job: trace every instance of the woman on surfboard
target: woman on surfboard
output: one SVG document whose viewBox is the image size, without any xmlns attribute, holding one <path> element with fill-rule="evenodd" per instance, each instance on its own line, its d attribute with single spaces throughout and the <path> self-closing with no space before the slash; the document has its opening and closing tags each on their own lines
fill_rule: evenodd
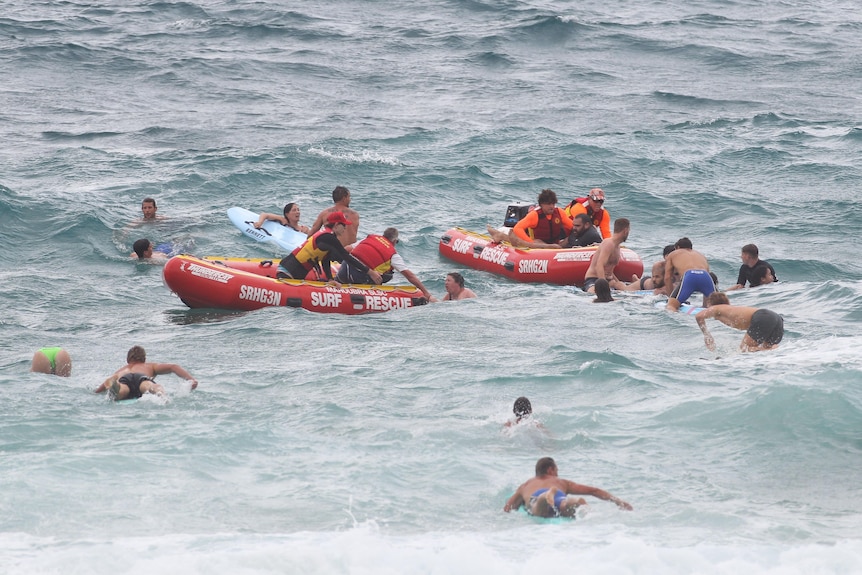
<svg viewBox="0 0 862 575">
<path fill-rule="evenodd" d="M 297 203 L 291 202 L 285 205 L 283 211 L 283 216 L 277 214 L 267 213 L 262 213 L 257 221 L 254 225 L 255 228 L 260 229 L 264 222 L 268 220 L 272 221 L 276 221 L 299 232 L 308 234 L 309 228 L 299 223 L 300 217 L 300 209 Z"/>
</svg>

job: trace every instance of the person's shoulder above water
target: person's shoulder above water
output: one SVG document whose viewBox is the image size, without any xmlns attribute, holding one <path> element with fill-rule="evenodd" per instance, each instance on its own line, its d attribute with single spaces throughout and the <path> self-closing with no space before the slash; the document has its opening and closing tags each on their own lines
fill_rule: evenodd
<svg viewBox="0 0 862 575">
<path fill-rule="evenodd" d="M 143 239 L 136 240 L 133 245 L 133 251 L 129 257 L 133 259 L 148 260 L 165 260 L 169 258 L 168 254 L 160 251 L 155 251 L 155 247 L 150 240 L 146 238 L 141 238 Z"/>
<path fill-rule="evenodd" d="M 741 248 L 740 257 L 742 261 L 740 268 L 736 285 L 729 287 L 728 291 L 745 288 L 747 283 L 751 288 L 766 283 L 778 282 L 778 277 L 772 265 L 766 260 L 759 259 L 759 248 L 754 244 L 747 244 Z M 769 275 L 772 278 L 767 277 L 767 272 L 761 268 L 768 268 Z"/>
<path fill-rule="evenodd" d="M 158 210 L 155 198 L 147 197 L 142 200 L 141 205 L 142 218 L 143 222 L 151 222 L 166 219 L 165 217 L 157 213 Z"/>
<path fill-rule="evenodd" d="M 452 301 L 473 298 L 477 297 L 475 293 L 469 288 L 465 287 L 465 281 L 462 275 L 457 272 L 452 272 L 447 275 L 444 284 L 447 294 L 441 299 L 444 301 Z"/>
</svg>

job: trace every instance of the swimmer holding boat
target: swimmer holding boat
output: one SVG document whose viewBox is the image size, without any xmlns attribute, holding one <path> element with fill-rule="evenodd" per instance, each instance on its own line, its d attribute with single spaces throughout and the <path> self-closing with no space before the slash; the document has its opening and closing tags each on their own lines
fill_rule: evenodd
<svg viewBox="0 0 862 575">
<path fill-rule="evenodd" d="M 502 511 L 509 512 L 524 506 L 529 514 L 539 517 L 574 517 L 578 507 L 587 504 L 582 497 L 575 498 L 570 495 L 588 495 L 615 503 L 620 509 L 632 510 L 632 505 L 599 488 L 580 484 L 558 477 L 558 470 L 553 458 L 543 457 L 536 462 L 535 477 L 524 482 L 508 500 Z"/>
</svg>

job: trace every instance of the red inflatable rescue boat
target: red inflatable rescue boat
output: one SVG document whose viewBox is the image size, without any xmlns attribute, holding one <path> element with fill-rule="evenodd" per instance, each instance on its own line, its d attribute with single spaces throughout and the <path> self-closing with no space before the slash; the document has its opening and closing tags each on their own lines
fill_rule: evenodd
<svg viewBox="0 0 862 575">
<path fill-rule="evenodd" d="M 212 308 L 248 311 L 270 306 L 300 307 L 310 311 L 325 313 L 361 314 L 413 307 L 427 303 L 422 293 L 414 286 L 387 286 L 347 285 L 338 288 L 319 281 L 278 279 L 257 273 L 252 273 L 188 255 L 178 255 L 168 260 L 163 271 L 165 283 L 189 308 Z M 261 266 L 261 270 L 271 267 L 274 273 L 276 264 Z"/>
<path fill-rule="evenodd" d="M 444 233 L 439 244 L 439 251 L 441 255 L 467 267 L 500 275 L 521 282 L 545 283 L 582 286 L 592 257 L 599 246 L 560 249 L 516 248 L 507 242 L 495 243 L 490 236 L 458 228 L 453 228 Z M 642 276 L 644 267 L 641 258 L 629 248 L 621 247 L 621 260 L 614 269 L 615 276 L 624 281 L 630 281 L 633 275 Z"/>
</svg>

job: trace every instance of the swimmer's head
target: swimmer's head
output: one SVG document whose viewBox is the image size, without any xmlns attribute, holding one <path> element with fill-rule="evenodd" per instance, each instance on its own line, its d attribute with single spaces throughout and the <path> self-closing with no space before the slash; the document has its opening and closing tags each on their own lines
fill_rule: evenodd
<svg viewBox="0 0 862 575">
<path fill-rule="evenodd" d="M 528 398 L 522 396 L 516 399 L 514 403 L 513 410 L 514 413 L 517 418 L 520 419 L 532 413 L 532 408 L 531 403 Z"/>
<path fill-rule="evenodd" d="M 714 305 L 728 305 L 730 304 L 728 296 L 724 292 L 715 291 L 706 298 L 706 306 L 710 307 Z"/>
<path fill-rule="evenodd" d="M 675 244 L 676 249 L 693 249 L 693 245 L 690 239 L 686 237 L 680 238 Z"/>
<path fill-rule="evenodd" d="M 544 476 L 557 469 L 554 459 L 550 457 L 543 457 L 538 460 L 535 467 L 535 472 L 537 477 Z"/>
<path fill-rule="evenodd" d="M 133 245 L 133 250 L 136 255 L 141 259 L 147 258 L 152 256 L 151 243 L 148 239 L 144 238 L 135 241 Z"/>
</svg>

